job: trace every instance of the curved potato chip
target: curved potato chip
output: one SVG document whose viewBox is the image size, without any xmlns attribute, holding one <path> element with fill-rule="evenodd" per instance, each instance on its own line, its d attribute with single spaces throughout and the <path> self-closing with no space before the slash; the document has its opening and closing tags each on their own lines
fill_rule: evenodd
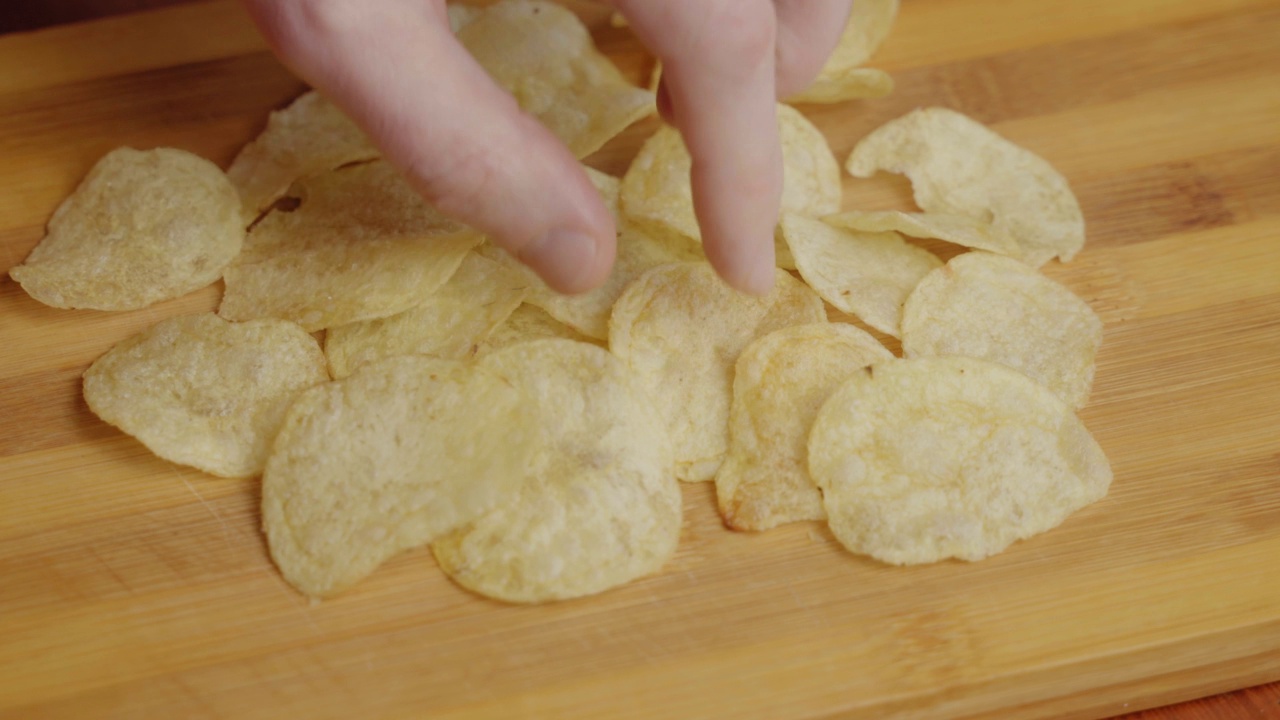
<svg viewBox="0 0 1280 720">
<path fill-rule="evenodd" d="M 31 297 L 51 307 L 105 310 L 133 310 L 186 294 L 215 282 L 240 251 L 246 235 L 240 221 L 240 204 L 234 189 L 217 165 L 182 150 L 163 148 L 145 151 L 119 147 L 100 159 L 73 193 L 58 207 L 48 224 L 47 233 L 22 264 L 12 268 L 9 274 Z"/>
<path fill-rule="evenodd" d="M 238 259 L 225 272 L 226 291 L 219 312 L 224 318 L 237 320 L 271 317 L 293 320 L 309 331 L 395 315 L 423 303 L 452 276 L 470 249 L 480 242 L 480 235 L 446 219 L 429 205 L 385 162 L 377 161 L 318 175 L 301 181 L 296 189 L 302 204 L 292 212 L 272 211 L 253 228 Z"/>
<path fill-rule="evenodd" d="M 784 215 L 781 226 L 783 236 L 790 247 L 802 278 L 825 300 L 839 310 L 856 315 L 874 329 L 899 338 L 903 304 L 912 290 L 929 272 L 942 265 L 941 261 L 926 250 L 907 244 L 898 234 L 890 232 L 870 233 L 838 229 L 822 221 L 794 215 Z"/>
<path fill-rule="evenodd" d="M 295 181 L 352 163 L 377 158 L 380 154 L 360 129 L 335 106 L 316 91 L 308 91 L 283 110 L 272 112 L 262 133 L 241 150 L 228 169 L 227 175 L 237 190 L 242 204 L 244 225 L 249 225 L 283 196 Z"/>
<path fill-rule="evenodd" d="M 490 333 L 488 337 L 480 343 L 476 352 L 476 358 L 516 344 L 540 339 L 559 338 L 601 346 L 602 342 L 586 336 L 552 317 L 540 308 L 526 303 L 516 308 L 508 318 Z"/>
<path fill-rule="evenodd" d="M 611 61 L 597 50 L 586 27 L 572 12 L 554 3 L 531 0 L 503 0 L 484 9 L 457 31 L 457 38 L 497 83 L 512 94 L 523 109 L 539 120 L 580 158 L 589 155 L 636 121 L 656 111 L 653 94 L 629 84 Z"/>
<path fill-rule="evenodd" d="M 884 71 L 861 67 L 871 56 L 887 36 L 897 15 L 899 0 L 857 0 L 853 5 L 851 13 L 838 44 L 817 76 L 807 88 L 788 102 L 829 103 L 855 99 L 882 97 L 892 91 L 893 81 Z"/>
<path fill-rule="evenodd" d="M 554 339 L 532 342 L 487 356 L 480 364 L 525 389 L 538 413 L 535 422 L 547 429 L 548 452 L 529 470 L 527 481 L 506 502 L 470 524 L 431 543 L 442 569 L 463 587 L 488 596 L 512 602 L 560 600 L 598 593 L 659 570 L 675 551 L 681 527 L 681 492 L 673 475 L 671 440 L 646 395 L 634 386 L 626 367 L 608 351 L 586 344 Z"/>
<path fill-rule="evenodd" d="M 690 174 L 691 160 L 678 131 L 670 126 L 664 126 L 645 142 L 622 180 L 620 202 L 623 215 L 642 229 L 657 234 L 675 232 L 700 243 L 701 234 L 693 208 Z M 783 153 L 784 175 L 781 210 L 818 218 L 840 209 L 842 189 L 838 164 L 821 132 L 796 109 L 781 104 L 777 106 Z M 779 239 L 774 239 L 778 267 L 794 268 L 788 247 Z"/>
<path fill-rule="evenodd" d="M 887 72 L 878 69 L 854 67 L 830 72 L 817 78 L 802 92 L 788 99 L 792 103 L 810 103 L 829 104 L 861 99 L 875 99 L 891 94 L 895 86 L 893 79 Z"/>
<path fill-rule="evenodd" d="M 941 108 L 927 108 L 913 111 L 877 129 L 858 143 L 845 166 L 855 177 L 869 177 L 881 170 L 909 176 L 917 205 L 926 212 L 957 215 L 992 225 L 994 234 L 1010 238 L 1019 246 L 1018 258 L 1036 268 L 1056 256 L 1065 261 L 1071 260 L 1084 244 L 1084 223 L 1081 210 L 1065 179 L 1047 161 L 1014 144 L 963 114 Z"/>
<path fill-rule="evenodd" d="M 854 231 L 869 232 L 897 232 L 910 237 L 935 239 L 966 247 L 985 250 L 1014 257 L 1020 253 L 1017 244 L 1007 236 L 997 232 L 989 223 L 981 222 L 962 216 L 939 213 L 912 213 L 897 211 L 850 211 L 827 216 L 823 220 L 830 225 Z"/>
<path fill-rule="evenodd" d="M 676 475 L 685 481 L 711 480 L 719 466 L 727 449 L 727 430 L 734 364 L 742 350 L 754 339 L 784 327 L 824 321 L 826 312 L 820 298 L 788 273 L 777 270 L 774 289 L 766 297 L 751 296 L 732 290 L 706 263 L 678 263 L 650 269 L 627 288 L 614 306 L 610 327 L 609 348 L 624 361 L 653 398 L 675 442 Z"/>
<path fill-rule="evenodd" d="M 970 358 L 951 357 L 885 361 L 857 373 L 840 387 L 819 412 L 809 439 L 809 469 L 823 493 L 829 526 L 845 548 L 894 565 L 926 563 L 953 557 L 973 561 L 998 553 L 1014 542 L 1057 527 L 1068 515 L 1105 496 L 1113 476 L 1104 453 L 1071 409 L 1051 392 L 1016 371 L 997 364 Z"/>
<path fill-rule="evenodd" d="M 365 366 L 346 379 L 318 386 L 302 394 L 290 409 L 267 462 L 263 478 L 263 520 L 271 556 L 288 582 L 308 596 L 330 596 L 363 578 L 396 553 L 422 545 L 483 515 L 517 492 L 541 442 L 530 403 L 524 393 L 494 373 L 477 365 L 421 356 L 401 356 Z"/>
<path fill-rule="evenodd" d="M 903 319 L 903 347 L 906 357 L 953 355 L 973 357 L 1008 365 L 1039 382 L 1077 409 L 1087 403 L 1094 374 L 1096 354 L 1102 342 L 1102 323 L 1089 305 L 1064 287 L 1014 259 L 976 252 L 960 255 L 923 279 L 906 302 Z"/>
<path fill-rule="evenodd" d="M 461 359 L 474 353 L 479 344 L 521 304 L 527 291 L 527 284 L 523 278 L 500 264 L 475 254 L 469 254 L 449 281 L 421 305 L 391 317 L 329 328 L 326 334 L 324 347 L 332 376 L 339 380 L 366 363 L 397 355 L 422 354 L 448 359 Z"/>
<path fill-rule="evenodd" d="M 825 518 L 820 491 L 810 477 L 807 466 L 807 441 L 815 416 L 832 392 L 855 372 L 871 364 L 894 356 L 869 334 L 850 325 L 821 323 L 784 328 L 759 338 L 743 351 L 735 366 L 729 425 L 729 449 L 724 463 L 715 477 L 718 505 L 727 526 L 742 530 L 765 530 L 788 522 Z"/>
<path fill-rule="evenodd" d="M 269 449 L 291 403 L 304 390 L 329 379 L 318 343 L 298 326 L 279 320 L 262 320 L 239 324 L 229 323 L 210 313 L 172 318 L 119 343 L 91 365 L 84 375 L 83 391 L 86 404 L 100 418 L 138 439 L 159 457 L 222 477 L 248 477 L 261 473 Z"/>
</svg>

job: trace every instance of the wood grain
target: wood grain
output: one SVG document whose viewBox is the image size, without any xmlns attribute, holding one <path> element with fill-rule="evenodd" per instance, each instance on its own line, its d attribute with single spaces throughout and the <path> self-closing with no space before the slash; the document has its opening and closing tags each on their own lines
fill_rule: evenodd
<svg viewBox="0 0 1280 720">
<path fill-rule="evenodd" d="M 1111 496 L 1054 531 L 983 563 L 892 569 L 849 556 L 820 524 L 800 524 L 757 535 L 729 533 L 719 522 L 708 486 L 686 487 L 686 523 L 678 556 L 662 574 L 595 598 L 535 608 L 509 607 L 476 598 L 447 583 L 425 551 L 405 553 L 346 596 L 311 606 L 278 578 L 259 535 L 256 482 L 218 480 L 160 461 L 92 416 L 78 397 L 78 374 L 110 345 L 166 316 L 215 307 L 217 286 L 132 314 L 59 311 L 38 305 L 6 277 L 0 287 L 0 501 L 0 717 L 348 717 L 547 717 L 938 718 L 1102 717 L 1275 680 L 1280 676 L 1280 251 L 1280 3 L 1275 0 L 1088 0 L 1009 3 L 1000 0 L 910 0 L 878 60 L 899 83 L 893 96 L 873 102 L 806 108 L 841 158 L 875 125 L 921 104 L 954 106 L 1042 154 L 1067 174 L 1087 213 L 1090 243 L 1075 262 L 1046 269 L 1090 302 L 1107 324 L 1094 399 L 1081 415 L 1112 458 L 1117 479 Z M 39 239 L 50 212 L 101 154 L 118 145 L 183 147 L 223 163 L 302 87 L 270 55 L 233 2 L 204 2 L 0 38 L 0 271 L 18 263 Z M 845 182 L 847 207 L 909 207 L 909 188 L 895 179 Z M 599 26 L 596 39 L 632 79 L 643 79 L 651 62 L 626 32 Z M 1274 686 L 1239 696 L 1218 715 L 1148 714 L 1135 717 L 1267 717 L 1276 710 Z M 620 173 L 655 123 L 648 120 L 605 147 L 590 163 Z"/>
</svg>

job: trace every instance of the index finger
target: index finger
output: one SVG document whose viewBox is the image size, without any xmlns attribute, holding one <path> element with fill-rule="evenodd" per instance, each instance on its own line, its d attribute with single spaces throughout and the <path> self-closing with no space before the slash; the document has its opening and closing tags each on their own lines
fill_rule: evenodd
<svg viewBox="0 0 1280 720">
<path fill-rule="evenodd" d="M 782 186 L 782 152 L 776 116 L 776 15 L 771 0 L 614 0 L 614 6 L 626 15 L 634 31 L 664 64 L 663 82 L 671 104 L 671 117 L 683 136 L 691 157 L 693 200 L 707 257 L 725 280 L 740 290 L 760 294 L 770 291 L 775 275 L 773 234 L 778 218 Z"/>
</svg>

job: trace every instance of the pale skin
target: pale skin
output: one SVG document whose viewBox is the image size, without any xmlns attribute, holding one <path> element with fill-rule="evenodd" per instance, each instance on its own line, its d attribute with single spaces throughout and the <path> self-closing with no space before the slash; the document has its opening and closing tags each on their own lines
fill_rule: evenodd
<svg viewBox="0 0 1280 720">
<path fill-rule="evenodd" d="M 451 34 L 443 0 L 243 0 L 277 55 L 295 72 L 347 112 L 428 200 L 446 213 L 482 231 L 536 271 L 549 285 L 567 294 L 588 291 L 606 280 L 615 257 L 615 223 L 578 163 L 568 149 L 494 84 Z M 742 291 L 763 295 L 771 288 L 774 276 L 773 230 L 778 218 L 782 179 L 781 150 L 773 103 L 804 88 L 815 76 L 835 46 L 849 16 L 852 0 L 612 0 L 609 4 L 625 16 L 636 35 L 664 65 L 658 110 L 682 133 L 691 154 L 694 203 L 709 260 L 725 280 Z"/>
</svg>

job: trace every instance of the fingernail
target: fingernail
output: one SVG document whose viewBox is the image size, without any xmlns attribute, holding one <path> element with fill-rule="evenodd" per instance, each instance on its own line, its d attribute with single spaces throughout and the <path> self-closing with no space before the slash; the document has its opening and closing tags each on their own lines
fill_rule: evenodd
<svg viewBox="0 0 1280 720">
<path fill-rule="evenodd" d="M 521 250 L 518 254 L 521 260 L 535 270 L 546 283 L 558 291 L 566 293 L 582 292 L 590 289 L 590 273 L 597 250 L 597 245 L 591 237 L 578 231 L 563 229 L 553 229 Z"/>
</svg>

